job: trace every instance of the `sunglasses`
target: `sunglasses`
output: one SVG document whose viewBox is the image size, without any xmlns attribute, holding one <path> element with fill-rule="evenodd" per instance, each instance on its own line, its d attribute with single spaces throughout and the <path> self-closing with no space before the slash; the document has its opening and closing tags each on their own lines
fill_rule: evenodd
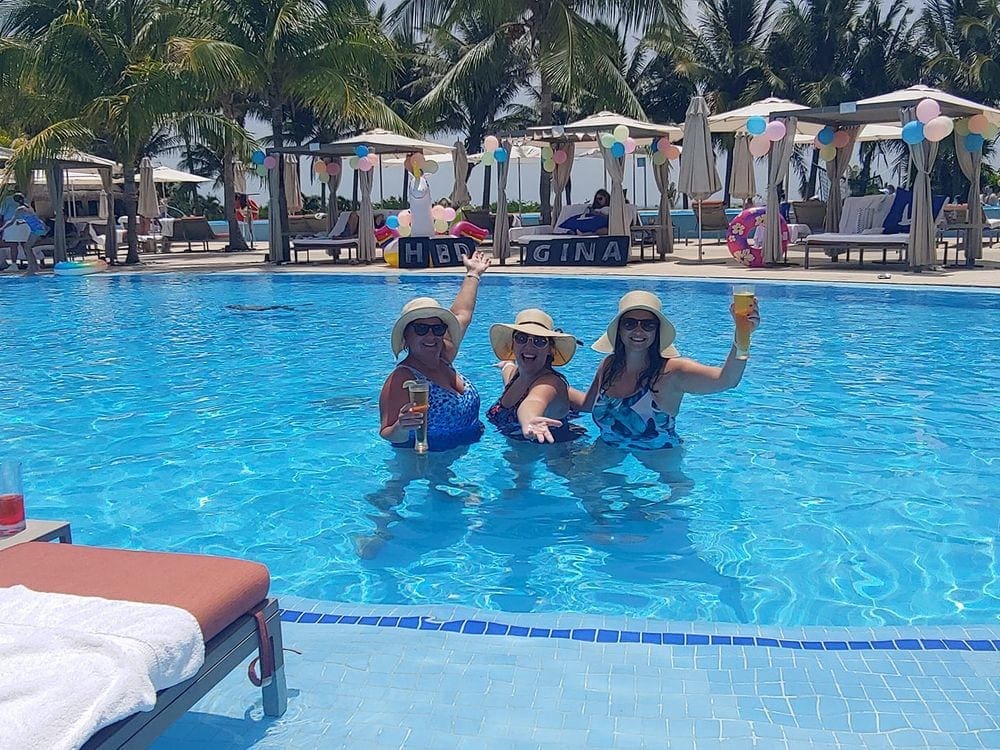
<svg viewBox="0 0 1000 750">
<path fill-rule="evenodd" d="M 655 319 L 645 319 L 641 320 L 629 317 L 621 318 L 621 327 L 627 331 L 631 331 L 640 326 L 644 332 L 654 332 L 659 326 L 659 321 Z"/>
<path fill-rule="evenodd" d="M 531 336 L 522 332 L 514 332 L 513 337 L 514 342 L 518 344 L 523 345 L 530 341 L 535 348 L 543 348 L 549 345 L 550 341 L 547 337 L 537 336 Z"/>
<path fill-rule="evenodd" d="M 447 325 L 443 323 L 436 324 L 416 323 L 411 324 L 414 333 L 419 336 L 424 336 L 431 332 L 438 337 L 443 337 L 448 329 Z"/>
</svg>

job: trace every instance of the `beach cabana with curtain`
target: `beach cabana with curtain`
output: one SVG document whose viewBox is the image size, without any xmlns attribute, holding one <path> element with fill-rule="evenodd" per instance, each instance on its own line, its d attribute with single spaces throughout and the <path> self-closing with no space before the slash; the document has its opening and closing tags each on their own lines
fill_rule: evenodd
<svg viewBox="0 0 1000 750">
<path fill-rule="evenodd" d="M 453 156 L 453 150 L 451 146 L 407 136 L 380 129 L 375 129 L 329 143 L 285 146 L 279 149 L 273 148 L 266 149 L 269 155 L 286 155 L 307 156 L 313 158 L 348 158 L 354 155 L 358 146 L 364 146 L 381 161 L 382 156 L 417 153 Z M 359 171 L 359 190 L 358 261 L 368 263 L 375 260 L 374 214 L 371 195 L 374 170 Z M 272 263 L 284 263 L 290 261 L 289 237 L 281 237 L 277 214 L 278 208 L 277 193 L 279 186 L 276 169 L 270 169 L 268 182 L 270 206 L 269 221 L 270 258 Z M 331 202 L 337 198 L 331 195 Z"/>
<path fill-rule="evenodd" d="M 790 135 L 798 121 L 845 132 L 846 136 L 836 148 L 836 156 L 826 164 L 831 183 L 827 214 L 828 226 L 836 230 L 840 214 L 840 181 L 846 172 L 856 143 L 864 126 L 900 126 L 917 119 L 917 104 L 926 99 L 933 100 L 939 107 L 941 115 L 956 119 L 984 115 L 993 122 L 1000 122 L 999 110 L 927 86 L 917 85 L 885 94 L 835 106 L 772 113 L 771 120 L 783 120 Z M 934 265 L 935 218 L 933 214 L 930 177 L 938 151 L 937 143 L 926 140 L 909 145 L 910 162 L 915 171 L 907 250 L 908 263 L 911 270 L 920 270 Z M 969 265 L 982 256 L 982 214 L 980 199 L 981 159 L 963 159 L 964 135 L 955 132 L 956 149 L 959 153 L 959 162 L 970 182 L 966 258 Z M 765 259 L 769 263 L 781 262 L 778 229 L 778 192 L 770 189 L 771 175 L 786 170 L 791 151 L 782 140 L 770 152 Z"/>
<path fill-rule="evenodd" d="M 562 195 L 569 180 L 577 144 L 595 144 L 600 151 L 610 183 L 611 204 L 609 222 L 609 235 L 629 235 L 628 214 L 624 198 L 624 157 L 616 157 L 600 141 L 601 134 L 614 132 L 617 127 L 624 126 L 638 146 L 648 145 L 654 140 L 667 137 L 672 141 L 681 140 L 684 130 L 674 125 L 662 125 L 636 119 L 608 111 L 603 111 L 568 124 L 527 128 L 527 138 L 537 144 L 542 143 L 560 148 L 568 157 L 562 164 L 558 164 L 551 179 L 553 221 L 557 220 L 562 204 Z M 661 200 L 658 223 L 658 250 L 661 255 L 672 251 L 670 227 L 669 202 Z M 498 217 L 497 226 L 505 226 L 507 219 Z"/>
</svg>

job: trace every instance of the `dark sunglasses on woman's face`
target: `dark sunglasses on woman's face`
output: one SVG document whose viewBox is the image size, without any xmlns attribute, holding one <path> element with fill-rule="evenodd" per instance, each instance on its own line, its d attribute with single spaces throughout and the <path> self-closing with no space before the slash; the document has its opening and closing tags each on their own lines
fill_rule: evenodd
<svg viewBox="0 0 1000 750">
<path fill-rule="evenodd" d="M 524 345 L 530 341 L 535 348 L 543 348 L 549 345 L 549 341 L 548 338 L 540 336 L 530 336 L 527 334 L 520 332 L 515 332 L 513 335 L 513 339 L 517 344 Z"/>
<path fill-rule="evenodd" d="M 659 327 L 659 321 L 652 319 L 645 319 L 641 320 L 629 317 L 626 317 L 621 319 L 621 325 L 624 330 L 629 331 L 634 330 L 637 326 L 641 326 L 642 330 L 648 332 L 653 332 Z"/>
<path fill-rule="evenodd" d="M 442 323 L 437 324 L 413 323 L 412 325 L 412 329 L 416 335 L 423 336 L 431 332 L 438 337 L 443 337 L 447 331 L 447 325 Z"/>
</svg>

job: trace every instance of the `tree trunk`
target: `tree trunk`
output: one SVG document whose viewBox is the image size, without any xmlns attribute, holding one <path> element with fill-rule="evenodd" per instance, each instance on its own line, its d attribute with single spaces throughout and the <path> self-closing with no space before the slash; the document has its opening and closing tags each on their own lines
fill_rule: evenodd
<svg viewBox="0 0 1000 750">
<path fill-rule="evenodd" d="M 483 181 L 483 191 L 482 208 L 488 211 L 490 208 L 491 184 L 491 174 L 492 170 L 489 165 L 484 166 Z"/>
<path fill-rule="evenodd" d="M 135 166 L 127 160 L 123 160 L 124 200 L 127 219 L 126 230 L 126 240 L 128 247 L 127 255 L 124 261 L 126 265 L 139 263 L 137 228 L 137 205 L 138 201 Z"/>
<path fill-rule="evenodd" d="M 818 149 L 813 149 L 810 168 L 809 175 L 806 187 L 806 195 L 802 197 L 807 199 L 816 194 L 816 185 L 818 173 L 819 159 L 819 153 Z"/>
<path fill-rule="evenodd" d="M 280 237 L 278 248 L 269 248 L 271 262 L 277 264 L 290 262 L 290 255 L 288 210 L 285 192 L 284 165 L 283 154 L 277 153 L 278 163 L 275 167 L 278 171 L 278 196 L 271 196 L 276 198 L 277 218 Z M 272 138 L 272 144 L 275 149 L 283 148 L 283 110 L 280 98 L 276 97 L 277 104 L 272 105 L 271 114 Z"/>
<path fill-rule="evenodd" d="M 540 99 L 539 103 L 540 113 L 540 125 L 545 126 L 553 125 L 553 97 L 551 84 L 545 72 L 541 70 L 540 77 Z M 551 189 L 551 174 L 542 169 L 540 173 L 539 189 L 541 209 L 541 224 L 548 225 L 552 223 Z"/>
<path fill-rule="evenodd" d="M 244 251 L 249 249 L 242 235 L 242 229 L 236 216 L 235 193 L 235 152 L 231 134 L 227 132 L 224 137 L 223 168 L 224 211 L 228 226 L 229 236 L 228 249 L 234 251 Z M 235 124 L 242 125 L 231 106 L 226 108 L 225 114 L 228 119 Z M 249 207 L 245 207 L 245 211 L 249 211 Z"/>
<path fill-rule="evenodd" d="M 730 189 L 733 170 L 734 143 L 730 143 L 727 138 L 725 145 L 727 156 L 727 164 L 725 172 L 724 193 L 724 199 L 723 203 L 724 207 L 728 208 L 731 200 L 731 193 Z"/>
</svg>

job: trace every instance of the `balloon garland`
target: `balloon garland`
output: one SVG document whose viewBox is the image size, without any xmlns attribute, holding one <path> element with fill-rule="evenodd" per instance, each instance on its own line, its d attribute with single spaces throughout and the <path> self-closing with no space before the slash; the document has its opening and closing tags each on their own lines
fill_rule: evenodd
<svg viewBox="0 0 1000 750">
<path fill-rule="evenodd" d="M 680 156 L 680 149 L 675 145 L 670 142 L 669 137 L 664 137 L 653 140 L 650 147 L 652 154 L 651 159 L 654 165 L 660 166 L 669 161 L 677 160 Z"/>
<path fill-rule="evenodd" d="M 752 136 L 749 145 L 749 152 L 757 158 L 761 158 L 768 154 L 773 143 L 781 141 L 787 135 L 787 127 L 783 121 L 777 120 L 769 122 L 762 116 L 752 116 L 747 119 L 746 130 Z"/>
<path fill-rule="evenodd" d="M 508 160 L 510 155 L 507 149 L 503 148 L 499 140 L 496 136 L 490 135 L 484 138 L 483 144 L 484 152 L 482 158 L 482 164 L 487 167 L 491 167 L 499 163 L 503 163 Z"/>
</svg>

